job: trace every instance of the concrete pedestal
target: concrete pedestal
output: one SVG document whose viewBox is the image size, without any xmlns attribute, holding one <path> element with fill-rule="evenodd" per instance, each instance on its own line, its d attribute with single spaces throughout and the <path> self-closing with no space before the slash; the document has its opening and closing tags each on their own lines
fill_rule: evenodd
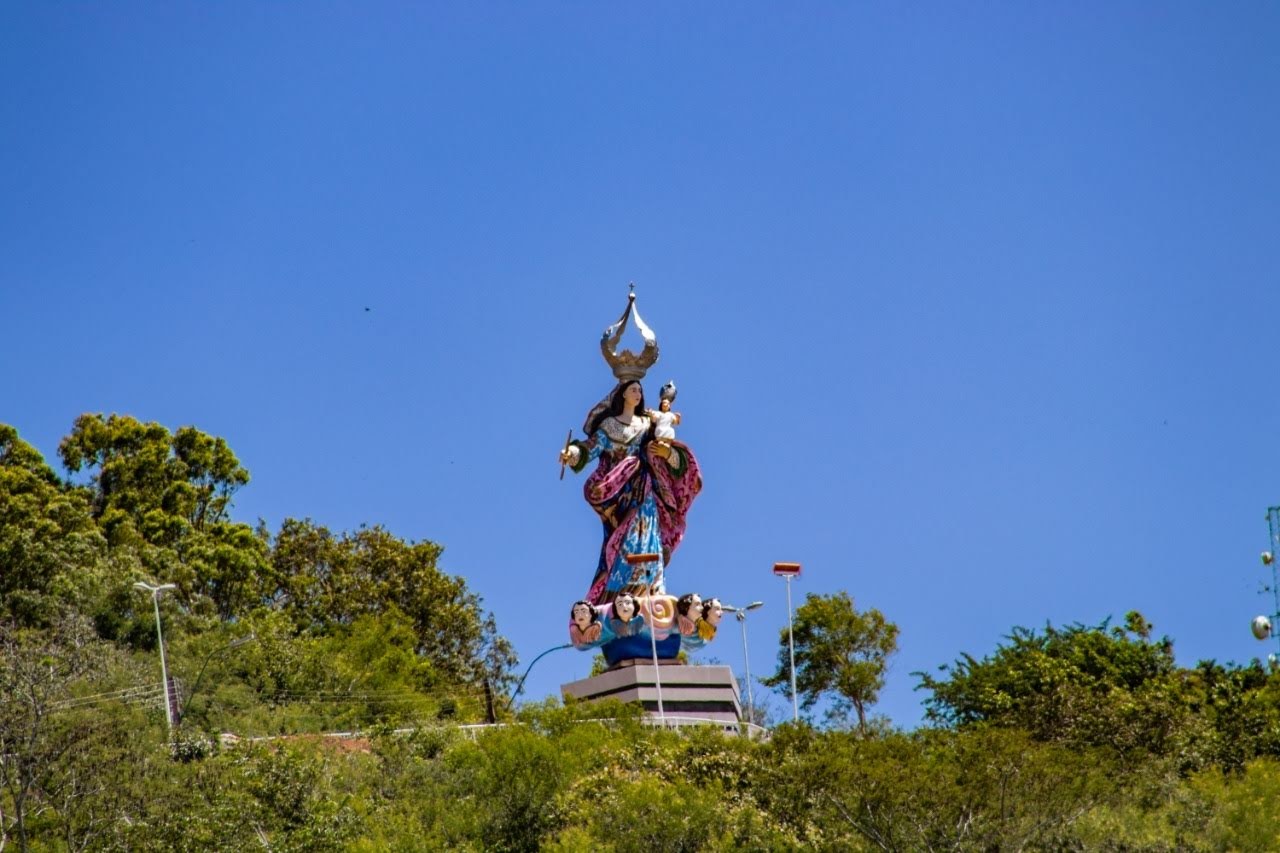
<svg viewBox="0 0 1280 853">
<path fill-rule="evenodd" d="M 737 684 L 730 667 L 685 665 L 675 661 L 664 661 L 656 669 L 651 658 L 622 662 L 616 667 L 600 675 L 562 685 L 562 693 L 584 701 L 615 699 L 625 702 L 639 701 L 648 715 L 656 716 L 658 712 L 658 692 L 654 673 L 660 677 L 664 713 L 668 717 L 696 718 L 719 723 L 736 724 L 743 718 Z"/>
</svg>

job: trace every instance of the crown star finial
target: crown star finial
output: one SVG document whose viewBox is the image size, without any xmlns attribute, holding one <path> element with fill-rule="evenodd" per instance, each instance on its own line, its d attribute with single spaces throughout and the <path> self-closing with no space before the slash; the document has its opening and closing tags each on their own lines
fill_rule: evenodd
<svg viewBox="0 0 1280 853">
<path fill-rule="evenodd" d="M 649 368 L 657 361 L 659 354 L 656 335 L 643 321 L 635 305 L 634 283 L 630 283 L 627 307 L 618 321 L 605 329 L 601 342 L 602 354 L 618 381 L 630 381 L 642 379 Z M 626 350 L 618 351 L 617 347 L 620 342 L 629 318 L 634 320 L 635 327 L 644 341 L 644 346 L 639 354 Z"/>
</svg>

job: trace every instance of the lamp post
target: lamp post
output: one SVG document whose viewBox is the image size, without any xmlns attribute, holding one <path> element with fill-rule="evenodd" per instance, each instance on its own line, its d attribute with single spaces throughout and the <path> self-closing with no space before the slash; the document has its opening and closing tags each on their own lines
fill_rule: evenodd
<svg viewBox="0 0 1280 853">
<path fill-rule="evenodd" d="M 753 700 L 753 694 L 749 664 L 749 656 L 747 638 L 746 613 L 764 606 L 762 601 L 756 601 L 742 608 L 726 605 L 722 606 L 725 611 L 734 613 L 741 626 L 744 652 L 744 666 L 745 678 L 748 694 L 748 720 L 752 723 L 754 705 Z"/>
<path fill-rule="evenodd" d="M 169 679 L 161 626 L 161 618 L 158 604 L 160 593 L 166 590 L 175 589 L 175 585 L 171 583 L 157 586 L 141 582 L 134 582 L 134 588 L 148 592 L 152 596 L 157 630 L 157 635 L 162 668 L 162 681 L 167 725 L 171 737 L 174 726 L 174 715 L 172 689 Z"/>
<path fill-rule="evenodd" d="M 794 651 L 793 624 L 791 589 L 791 580 L 801 574 L 801 565 L 797 563 L 778 562 L 774 564 L 773 573 L 777 576 L 783 577 L 787 583 L 788 621 L 791 687 L 793 706 L 793 720 L 799 722 Z"/>
<path fill-rule="evenodd" d="M 538 654 L 529 665 L 524 674 L 516 686 L 508 702 L 508 711 L 513 707 L 514 702 L 522 690 L 524 683 L 531 671 L 534 665 L 543 657 L 552 652 L 573 647 L 571 643 L 554 646 Z"/>
</svg>

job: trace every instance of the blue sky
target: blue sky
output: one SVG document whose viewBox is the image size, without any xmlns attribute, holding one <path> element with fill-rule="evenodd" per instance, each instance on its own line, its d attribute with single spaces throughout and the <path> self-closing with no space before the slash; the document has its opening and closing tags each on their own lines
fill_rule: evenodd
<svg viewBox="0 0 1280 853">
<path fill-rule="evenodd" d="M 764 674 L 786 621 L 783 583 L 768 573 L 776 559 L 805 564 L 795 593 L 845 591 L 902 625 L 901 646 L 878 710 L 909 726 L 921 716 L 911 672 L 989 650 L 1015 625 L 1099 620 L 1137 608 L 1175 640 L 1179 661 L 1244 660 L 1271 650 L 1252 639 L 1268 505 L 1280 503 L 1275 357 L 1280 257 L 1280 6 L 1248 2 L 1021 4 L 7 4 L 0 12 L 0 414 L 50 458 L 80 412 L 118 412 L 225 436 L 254 477 L 234 506 L 239 519 L 309 517 L 339 530 L 380 522 L 401 536 L 444 544 L 443 568 L 468 578 L 526 661 L 563 640 L 567 607 L 588 585 L 600 536 L 575 479 L 556 480 L 555 450 L 613 381 L 596 348 L 600 331 L 621 312 L 630 280 L 663 349 L 648 386 L 679 381 L 680 437 L 697 450 L 707 480 L 669 574 L 671 587 L 766 604 L 751 621 L 752 672 Z M 591 656 L 563 651 L 541 661 L 527 686 L 535 698 L 587 673 Z M 733 624 L 704 655 L 740 667 L 741 641 Z"/>
</svg>

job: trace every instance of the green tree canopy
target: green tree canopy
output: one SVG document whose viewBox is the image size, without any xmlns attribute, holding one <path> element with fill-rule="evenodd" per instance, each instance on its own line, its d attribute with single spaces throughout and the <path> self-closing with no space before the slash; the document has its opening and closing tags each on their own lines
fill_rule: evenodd
<svg viewBox="0 0 1280 853">
<path fill-rule="evenodd" d="M 883 685 L 888 659 L 897 649 L 898 626 L 888 620 L 875 608 L 860 612 L 846 591 L 830 595 L 809 594 L 794 615 L 796 683 L 801 705 L 811 709 L 824 695 L 834 699 L 836 711 L 852 709 L 856 714 L 860 730 L 866 731 L 866 709 L 874 704 Z M 776 689 L 790 684 L 789 632 L 785 627 L 781 630 L 777 672 L 762 682 Z"/>
<path fill-rule="evenodd" d="M 260 604 L 259 582 L 267 567 L 266 534 L 229 518 L 230 501 L 237 489 L 249 482 L 249 474 L 222 438 L 213 437 L 189 426 L 172 433 L 159 423 L 143 423 L 130 416 L 85 414 L 76 419 L 72 432 L 60 443 L 59 452 L 65 467 L 73 473 L 88 472 L 93 514 L 112 547 L 135 557 L 141 572 L 160 581 L 178 584 L 180 598 L 192 611 L 224 619 L 242 615 Z"/>
<path fill-rule="evenodd" d="M 336 534 L 309 520 L 288 519 L 283 523 L 271 552 L 271 601 L 292 619 L 299 630 L 324 631 L 328 625 L 349 625 L 362 616 L 395 610 L 409 619 L 417 639 L 417 653 L 426 656 L 447 679 L 466 681 L 485 677 L 502 682 L 515 659 L 509 644 L 497 634 L 493 618 L 482 610 L 479 597 L 468 589 L 463 579 L 440 571 L 436 563 L 443 549 L 433 542 L 406 542 L 379 526 L 363 527 L 352 533 Z"/>
<path fill-rule="evenodd" d="M 1022 728 L 1039 740 L 1110 746 L 1125 754 L 1136 750 L 1167 755 L 1180 748 L 1174 740 L 1187 738 L 1189 707 L 1183 676 L 1174 663 L 1171 640 L 1151 640 L 1149 623 L 1136 612 L 1129 613 L 1125 628 L 1074 624 L 1061 629 L 1050 625 L 1041 632 L 1019 627 L 991 655 L 980 660 L 966 654 L 951 665 L 941 667 L 942 677 L 919 672 L 921 687 L 933 693 L 925 702 L 927 716 L 937 723 L 954 726 L 988 723 Z"/>
<path fill-rule="evenodd" d="M 58 445 L 61 458 L 69 472 L 89 471 L 95 490 L 95 514 L 100 517 L 114 510 L 126 514 L 149 541 L 171 543 L 184 532 L 179 520 L 197 530 L 226 519 L 233 493 L 249 482 L 249 472 L 242 467 L 224 439 L 207 435 L 192 427 L 183 427 L 173 434 L 157 422 L 143 423 L 130 416 L 85 414 L 76 419 L 72 432 Z"/>
<path fill-rule="evenodd" d="M 0 423 L 0 617 L 27 626 L 48 624 L 65 608 L 76 603 L 83 603 L 96 584 L 106 544 L 94 523 L 84 494 L 62 484 L 36 449 L 21 439 L 15 428 Z"/>
</svg>

